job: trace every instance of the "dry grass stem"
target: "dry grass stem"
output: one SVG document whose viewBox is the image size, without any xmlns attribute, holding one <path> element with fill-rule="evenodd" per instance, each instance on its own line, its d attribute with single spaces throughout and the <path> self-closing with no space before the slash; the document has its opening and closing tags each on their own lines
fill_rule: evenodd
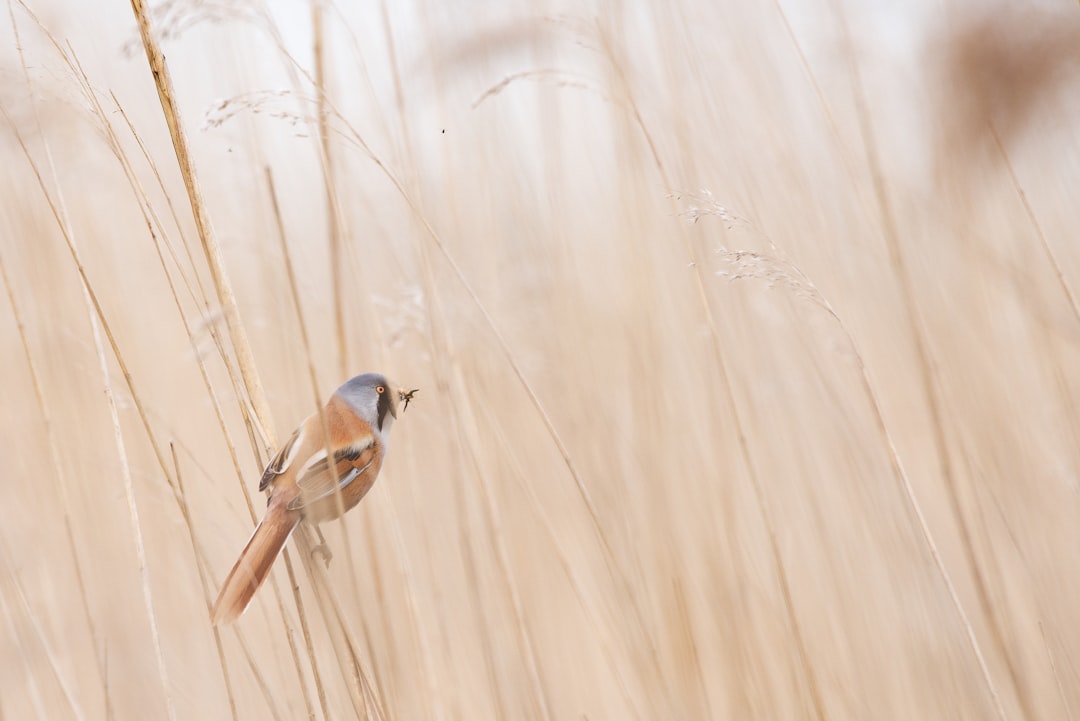
<svg viewBox="0 0 1080 721">
<path fill-rule="evenodd" d="M 95 651 L 95 660 L 103 681 L 103 672 L 97 652 L 102 646 L 102 641 L 92 615 L 83 572 L 83 562 L 79 554 L 71 519 L 71 506 L 67 488 L 67 483 L 60 458 L 53 422 L 39 372 L 26 333 L 25 325 L 3 257 L 0 255 L 0 279 L 3 283 L 18 331 L 20 343 L 31 375 L 31 381 L 44 425 L 48 450 L 48 464 L 52 471 L 63 514 L 65 534 L 75 573 L 81 606 Z"/>
<path fill-rule="evenodd" d="M 20 344 L 26 359 L 34 392 L 43 420 L 49 454 L 48 460 L 53 472 L 63 514 L 65 534 L 73 564 L 79 591 L 79 597 L 95 651 L 95 662 L 104 687 L 104 679 L 100 659 L 97 653 L 102 643 L 97 626 L 92 617 L 83 570 L 84 562 L 78 551 L 71 519 L 71 503 L 59 452 L 53 421 L 39 371 L 30 347 L 22 314 L 2 255 L 0 255 L 0 276 L 6 291 L 18 332 Z M 24 82 L 30 97 L 34 97 L 34 88 L 27 65 L 12 4 L 9 0 L 8 11 Z M 50 147 L 46 142 L 45 150 L 52 178 L 58 177 Z M 37 103 L 33 102 L 34 121 L 38 132 L 42 133 L 42 125 Z"/>
<path fill-rule="evenodd" d="M 989 623 L 995 644 L 1008 669 L 1025 718 L 1033 719 L 1031 705 L 1025 685 L 1004 641 L 1004 635 L 989 597 L 982 569 L 975 554 L 966 519 L 959 505 L 957 486 L 944 424 L 940 382 L 930 347 L 919 314 L 914 285 L 901 247 L 899 229 L 885 182 L 856 57 L 845 25 L 856 110 L 872 187 L 881 221 L 881 228 L 900 287 L 910 336 L 915 348 L 924 396 L 931 419 L 931 429 L 942 476 L 948 495 L 953 516 L 960 530 L 965 557 L 976 583 L 977 596 Z M 925 536 L 963 624 L 999 718 L 1006 720 L 1005 710 L 970 621 L 937 550 L 920 505 L 915 502 L 914 492 L 904 474 L 905 485 Z"/>
<path fill-rule="evenodd" d="M 266 703 L 268 710 L 275 721 L 285 721 L 286 717 L 281 710 L 275 698 L 274 688 L 261 669 L 256 661 L 255 653 L 251 649 L 243 633 L 238 627 L 234 627 L 234 633 L 250 670 L 256 681 L 261 697 Z"/>
<path fill-rule="evenodd" d="M 1003 720 L 1006 717 L 973 628 L 946 567 L 917 496 L 905 470 L 886 422 L 876 393 L 858 345 L 838 314 L 823 296 L 815 291 L 813 296 L 838 323 L 853 351 L 857 364 L 863 389 L 871 403 L 877 428 L 888 450 L 891 463 L 907 500 L 916 518 L 921 536 L 925 542 L 965 632 L 996 707 Z M 729 279 L 758 278 L 775 285 L 777 278 L 784 279 L 783 285 L 790 287 L 801 287 L 810 282 L 800 270 L 796 276 L 788 276 L 785 268 L 794 267 L 790 262 L 780 259 L 770 263 L 771 258 L 763 254 L 744 251 L 726 251 L 722 253 L 740 265 L 737 270 L 726 275 Z M 752 272 L 743 261 L 749 257 L 753 257 Z"/>
<path fill-rule="evenodd" d="M 342 276 L 344 270 L 342 246 L 343 240 L 340 206 L 336 189 L 334 158 L 330 141 L 326 103 L 328 83 L 327 75 L 324 0 L 311 0 L 313 37 L 314 77 L 316 94 L 319 155 L 325 192 L 328 243 L 329 247 L 331 290 L 333 301 L 334 324 L 337 347 L 339 377 L 349 377 L 349 355 L 347 338 Z"/>
<path fill-rule="evenodd" d="M 1080 304 L 1045 233 L 1029 201 L 1026 193 L 1016 174 L 1008 153 L 997 131 L 991 123 L 989 130 L 990 136 L 1003 161 L 1011 182 L 1024 209 L 1026 215 L 1039 241 L 1040 246 L 1054 271 L 1057 281 L 1073 312 L 1074 317 L 1080 322 Z"/>
<path fill-rule="evenodd" d="M 241 374 L 260 425 L 268 435 L 269 446 L 276 446 L 269 409 L 232 288 L 228 280 L 221 252 L 212 228 L 190 154 L 187 139 L 175 101 L 171 76 L 157 40 L 152 33 L 149 16 L 142 0 L 131 0 L 132 9 L 138 25 L 148 63 L 150 67 L 188 196 L 196 226 L 226 321 Z"/>
<path fill-rule="evenodd" d="M 29 658 L 33 656 L 25 646 L 21 638 L 16 625 L 16 616 L 13 609 L 8 605 L 7 593 L 2 593 L 0 597 L 0 614 L 7 622 L 11 644 L 22 658 Z M 43 721 L 49 718 L 46 708 L 35 674 L 27 669 L 23 669 L 26 673 L 26 686 L 31 703 L 37 718 Z M 72 708 L 69 703 L 68 709 Z"/>
<path fill-rule="evenodd" d="M 101 648 L 104 653 L 104 645 L 91 614 L 89 599 L 82 569 L 82 562 L 78 553 L 70 517 L 70 503 L 65 475 L 61 463 L 49 407 L 39 373 L 30 348 L 20 310 L 4 263 L 0 257 L 0 270 L 19 333 L 21 343 L 30 371 L 35 394 L 44 422 L 50 461 L 64 516 L 65 532 L 74 564 L 80 599 L 95 652 L 94 656 L 106 700 L 106 718 L 111 718 L 109 711 L 110 698 L 108 686 L 97 650 Z M 35 91 L 24 55 L 12 4 L 8 2 L 8 9 L 23 78 L 32 99 Z M 57 174 L 50 145 L 45 143 L 44 148 L 51 175 L 55 181 Z M 40 134 L 43 127 L 36 102 L 32 102 L 35 124 Z M 56 190 L 63 209 L 61 191 L 58 186 Z M 37 23 L 37 17 L 30 13 L 32 19 Z"/>
<path fill-rule="evenodd" d="M 116 447 L 138 560 L 145 607 L 151 630 L 155 660 L 157 665 L 168 718 L 173 721 L 177 718 L 161 641 L 161 635 L 154 606 L 150 575 L 150 567 L 148 563 L 137 502 L 118 412 L 103 345 L 100 341 L 97 316 L 90 319 L 96 341 L 96 346 L 112 422 Z M 88 312 L 90 304 L 88 300 Z"/>
<path fill-rule="evenodd" d="M 782 595 L 786 617 L 794 639 L 803 675 L 806 680 L 816 719 L 823 721 L 827 717 L 816 671 L 809 657 L 807 646 L 790 591 L 790 585 L 776 537 L 774 522 L 770 514 L 757 467 L 749 448 L 746 425 L 738 406 L 719 332 L 706 288 L 704 274 L 696 251 L 687 233 L 680 227 L 679 232 L 694 280 L 694 288 L 709 335 L 722 399 L 734 424 L 741 460 L 753 487 L 756 504 L 768 532 L 771 553 Z M 640 132 L 648 147 L 650 157 L 668 193 L 668 198 L 673 215 L 678 215 L 673 183 L 657 148 L 656 143 L 639 109 L 623 66 L 609 37 L 598 21 L 595 26 L 595 36 L 616 80 L 634 124 Z"/>
<path fill-rule="evenodd" d="M 500 519 L 502 515 L 490 485 L 489 474 L 482 466 L 478 453 L 485 445 L 470 401 L 464 390 L 467 385 L 458 365 L 454 363 L 451 387 L 452 404 L 455 409 L 455 426 L 465 435 L 459 436 L 463 453 L 467 455 L 482 498 L 485 517 L 502 579 L 514 614 L 515 628 L 526 668 L 536 713 L 543 719 L 552 719 L 547 698 L 548 694 L 543 685 L 532 631 L 527 620 L 521 595 L 507 548 Z"/>
<path fill-rule="evenodd" d="M 196 560 L 196 566 L 205 601 L 208 615 L 212 608 L 215 595 L 208 580 L 203 564 L 199 562 L 199 550 L 194 533 L 194 527 L 188 508 L 183 483 L 183 479 L 174 444 L 170 444 L 170 448 L 175 476 L 183 510 L 185 526 L 188 532 L 188 538 L 191 544 L 193 556 Z M 216 625 L 211 627 L 221 670 L 231 717 L 235 720 L 239 717 L 232 681 L 226 660 L 220 630 Z"/>
<path fill-rule="evenodd" d="M 1039 630 L 1045 649 L 1047 657 L 1066 717 L 1067 721 L 1073 721 L 1073 716 L 1066 691 L 1054 657 L 1053 652 L 1047 640 L 1042 621 L 1040 620 L 1038 624 Z"/>
<path fill-rule="evenodd" d="M 308 574 L 315 582 L 314 593 L 327 627 L 328 635 L 338 660 L 339 669 L 346 683 L 354 712 L 358 718 L 382 721 L 386 718 L 363 670 L 358 652 L 359 646 L 346 621 L 346 616 L 332 589 L 324 568 L 320 566 L 313 551 L 315 545 L 306 534 L 312 533 L 309 526 L 301 524 L 296 533 L 306 532 L 300 545 L 300 555 Z"/>
<path fill-rule="evenodd" d="M 286 558 L 285 564 L 289 586 L 292 591 L 304 641 L 305 648 L 311 667 L 318 700 L 323 719 L 327 720 L 331 718 L 329 711 L 327 696 L 321 673 L 318 666 L 317 657 L 300 589 L 293 566 L 290 559 Z M 299 668 L 300 663 L 298 647 L 291 629 L 287 629 L 290 650 L 294 663 Z M 305 706 L 308 710 L 309 718 L 314 719 L 314 713 L 307 685 L 301 677 L 301 687 Z M 279 597 L 278 602 L 283 615 L 285 614 L 283 600 Z"/>
<path fill-rule="evenodd" d="M 37 641 L 48 661 L 48 665 L 62 692 L 73 718 L 83 721 L 86 717 L 66 676 L 59 668 L 59 657 L 46 637 L 37 613 L 26 597 L 9 550 L 5 544 L 0 544 L 0 555 L 3 559 L 6 574 L 10 580 L 10 585 L 21 609 L 33 631 Z M 36 682 L 31 678 L 35 691 L 35 705 L 40 712 L 44 705 L 41 700 L 40 693 L 37 689 Z M 15 616 L 3 598 L 6 594 L 0 594 L 0 600 L 3 600 L 5 617 L 14 620 Z M 13 634 L 17 638 L 17 631 Z M 47 718 L 44 714 L 40 718 Z"/>
<path fill-rule="evenodd" d="M 526 494 L 531 509 L 542 523 L 552 548 L 556 551 L 561 567 L 569 582 L 577 600 L 596 628 L 603 629 L 602 648 L 605 660 L 616 677 L 623 697 L 634 712 L 634 717 L 640 719 L 645 718 L 639 702 L 631 690 L 631 684 L 623 667 L 632 655 L 631 649 L 626 649 L 621 653 L 615 653 L 613 637 L 628 645 L 627 639 L 615 631 L 585 589 L 586 583 L 572 561 L 567 550 L 559 539 L 559 534 L 552 519 L 546 512 L 535 490 L 528 482 L 529 475 L 522 466 L 514 451 L 514 446 L 505 435 L 498 422 L 489 418 L 487 428 L 494 436 L 507 455 L 507 459 L 514 471 L 513 476 L 519 487 Z"/>
<path fill-rule="evenodd" d="M 177 717 L 172 699 L 153 599 L 145 549 L 131 475 L 103 343 L 101 337 L 101 329 L 105 333 L 131 390 L 131 378 L 111 332 L 106 322 L 95 293 L 87 277 L 61 207 L 57 205 L 23 139 L 9 114 L 0 105 L 0 111 L 10 126 L 48 204 L 80 275 L 95 348 L 113 428 L 113 437 L 117 452 L 139 565 L 143 595 L 165 708 L 171 721 Z M 145 425 L 147 420 L 137 396 L 132 389 L 132 397 L 138 407 Z"/>
<path fill-rule="evenodd" d="M 313 404 L 319 416 L 326 447 L 327 458 L 333 457 L 329 429 L 318 384 L 316 369 L 306 323 L 300 303 L 295 274 L 285 235 L 285 231 L 270 168 L 265 168 L 267 187 L 289 285 L 290 292 L 299 325 L 302 343 L 307 361 L 310 382 L 313 395 Z M 324 716 L 329 718 L 325 692 L 317 666 L 313 648 L 310 643 L 310 633 L 305 629 L 304 634 L 313 671 Z M 290 570 L 290 583 L 293 587 L 298 612 L 303 613 L 303 608 L 298 588 Z M 351 545 L 346 534 L 344 543 L 346 562 L 350 568 L 354 567 L 351 552 Z M 344 510 L 339 487 L 335 486 L 335 496 L 339 512 L 343 514 Z M 342 523 L 342 532 L 346 533 Z"/>
<path fill-rule="evenodd" d="M 589 92 L 604 100 L 611 100 L 588 79 L 582 76 L 563 70 L 552 68 L 520 71 L 509 75 L 498 83 L 490 87 L 472 102 L 472 108 L 476 109 L 487 100 L 500 94 L 511 85 L 523 81 L 530 81 L 552 85 L 553 87 L 577 89 Z"/>
</svg>

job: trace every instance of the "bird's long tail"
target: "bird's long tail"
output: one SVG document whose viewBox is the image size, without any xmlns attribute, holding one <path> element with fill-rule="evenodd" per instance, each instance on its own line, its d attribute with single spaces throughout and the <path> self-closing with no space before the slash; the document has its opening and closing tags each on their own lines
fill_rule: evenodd
<svg viewBox="0 0 1080 721">
<path fill-rule="evenodd" d="M 237 619 L 247 608 L 254 594 L 267 577 L 274 562 L 301 519 L 300 512 L 288 510 L 285 503 L 272 502 L 223 584 L 218 597 L 211 611 L 211 620 L 214 625 L 229 623 Z"/>
</svg>

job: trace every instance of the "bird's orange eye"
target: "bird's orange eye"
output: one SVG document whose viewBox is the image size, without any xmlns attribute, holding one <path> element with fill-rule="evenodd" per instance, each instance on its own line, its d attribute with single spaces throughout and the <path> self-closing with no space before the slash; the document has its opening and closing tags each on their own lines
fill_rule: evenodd
<svg viewBox="0 0 1080 721">
<path fill-rule="evenodd" d="M 381 395 L 385 392 L 385 388 L 382 386 L 378 386 L 376 389 L 377 393 Z"/>
</svg>

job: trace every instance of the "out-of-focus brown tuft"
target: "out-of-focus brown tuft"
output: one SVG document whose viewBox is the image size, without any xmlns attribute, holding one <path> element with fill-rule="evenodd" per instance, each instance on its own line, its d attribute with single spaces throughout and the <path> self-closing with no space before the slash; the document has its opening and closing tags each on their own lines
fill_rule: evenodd
<svg viewBox="0 0 1080 721">
<path fill-rule="evenodd" d="M 1003 10 L 999 8 L 969 18 L 954 31 L 941 38 L 939 48 L 942 88 L 939 106 L 944 151 L 969 159 L 992 141 L 991 132 L 995 132 L 1006 145 L 1027 129 L 1037 108 L 1050 100 L 1058 89 L 1075 77 L 1080 65 L 1080 18 L 1073 8 L 1066 12 L 1031 8 Z"/>
</svg>

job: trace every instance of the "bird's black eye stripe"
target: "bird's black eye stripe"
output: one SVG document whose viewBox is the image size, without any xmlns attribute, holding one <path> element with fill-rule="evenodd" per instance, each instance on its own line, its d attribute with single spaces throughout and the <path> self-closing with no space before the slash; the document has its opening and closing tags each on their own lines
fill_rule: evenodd
<svg viewBox="0 0 1080 721">
<path fill-rule="evenodd" d="M 390 409 L 390 405 L 391 401 L 389 396 L 383 392 L 385 390 L 381 385 L 377 389 L 379 393 L 377 404 L 377 424 L 380 431 L 382 430 L 385 418 Z"/>
</svg>

